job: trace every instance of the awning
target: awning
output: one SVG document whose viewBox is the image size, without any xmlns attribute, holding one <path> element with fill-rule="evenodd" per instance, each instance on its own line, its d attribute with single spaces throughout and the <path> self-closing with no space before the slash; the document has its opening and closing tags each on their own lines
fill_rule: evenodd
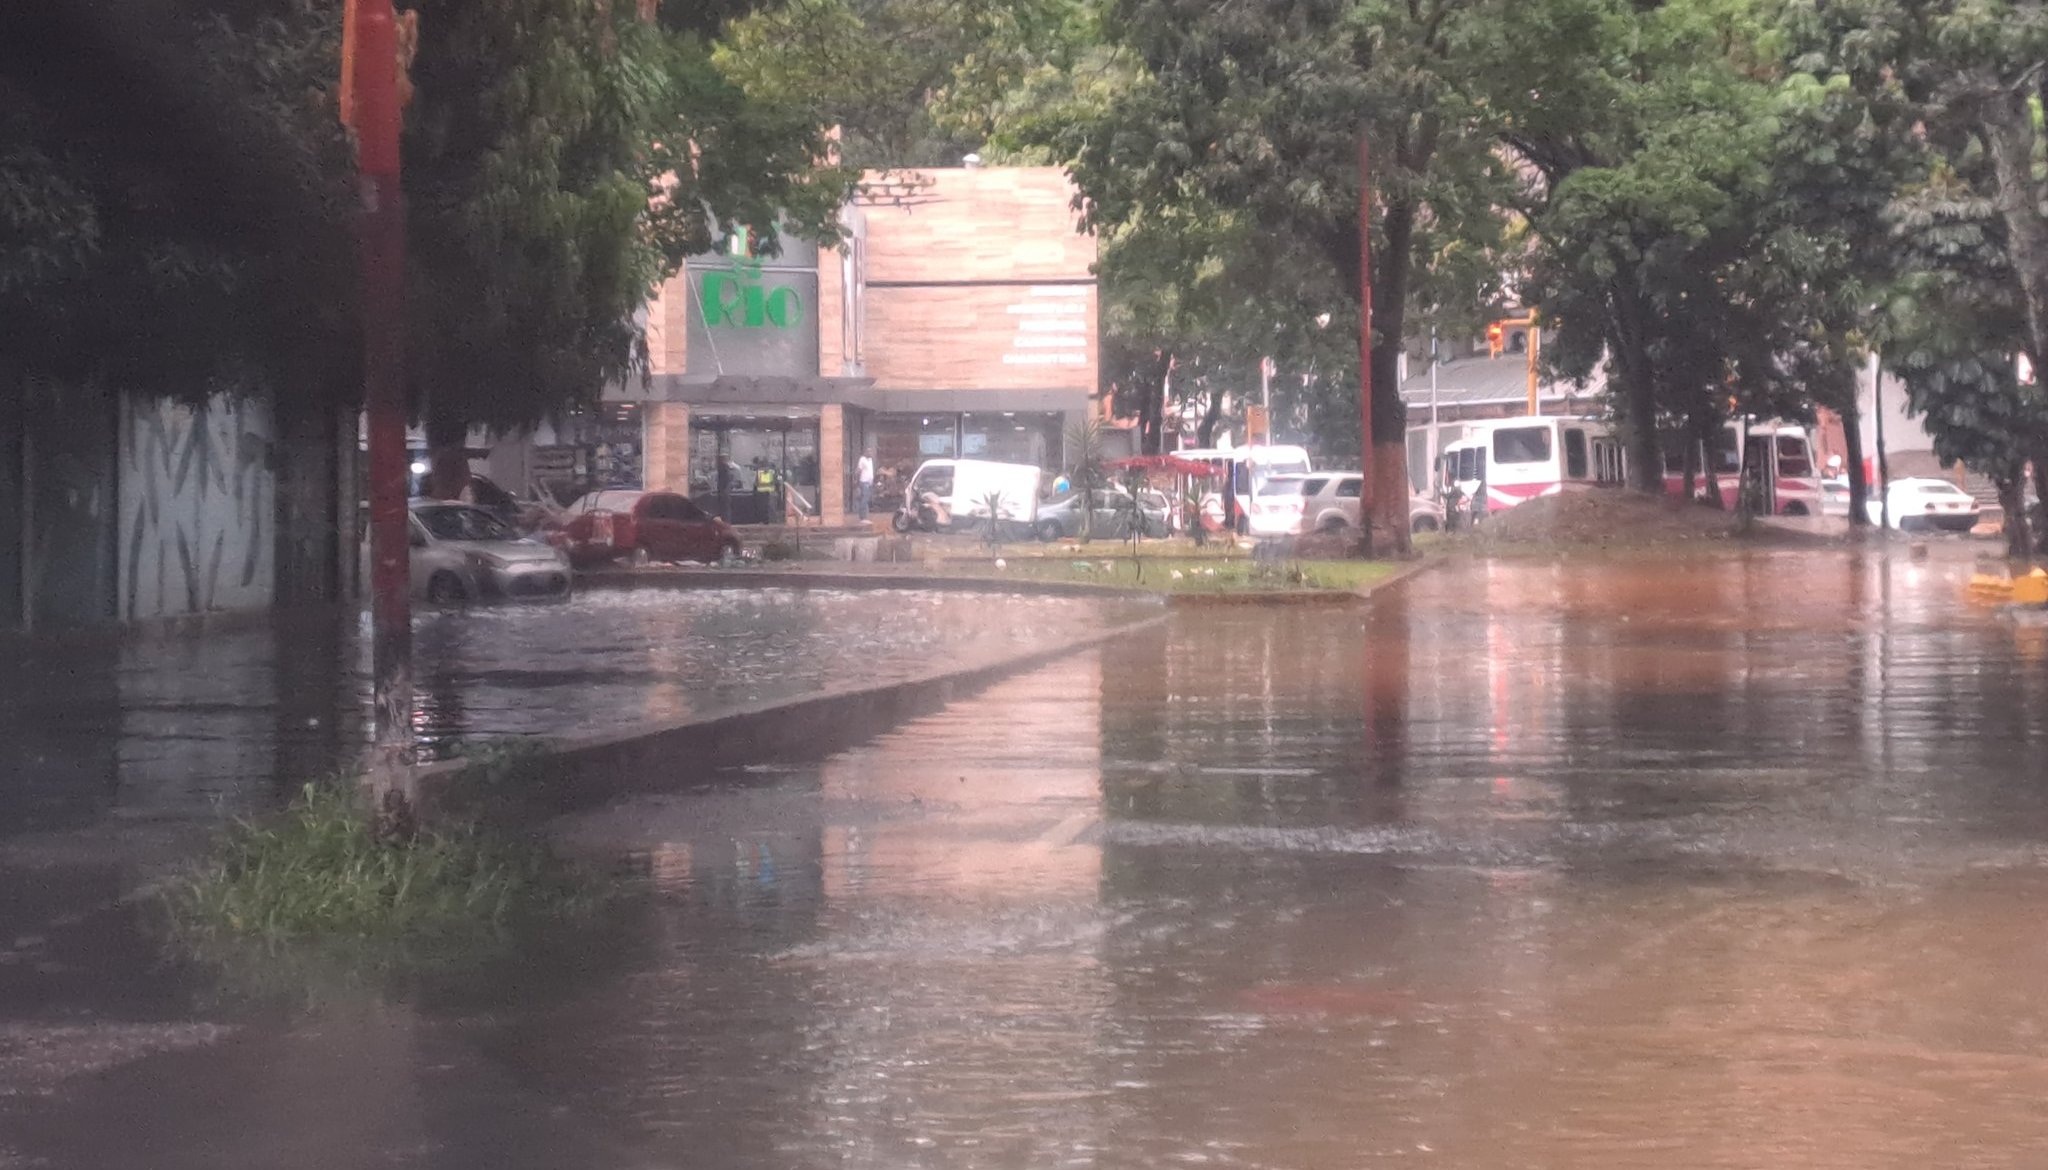
<svg viewBox="0 0 2048 1170">
<path fill-rule="evenodd" d="M 1134 469 L 1152 472 L 1163 472 L 1195 478 L 1206 478 L 1214 475 L 1214 468 L 1208 463 L 1185 459 L 1174 454 L 1136 456 L 1110 462 L 1105 466 L 1112 470 L 1127 470 Z"/>
</svg>

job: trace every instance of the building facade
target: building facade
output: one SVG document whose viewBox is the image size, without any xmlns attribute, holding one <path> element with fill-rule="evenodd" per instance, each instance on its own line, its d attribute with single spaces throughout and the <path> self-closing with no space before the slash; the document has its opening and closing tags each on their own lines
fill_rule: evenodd
<svg viewBox="0 0 2048 1170">
<path fill-rule="evenodd" d="M 694 258 L 660 292 L 645 322 L 650 376 L 617 396 L 613 409 L 637 408 L 643 437 L 641 467 L 646 487 L 682 491 L 735 523 L 780 523 L 800 516 L 838 524 L 851 512 L 858 455 L 872 451 L 885 483 L 930 457 L 961 456 L 1059 466 L 1063 430 L 1089 412 L 1097 381 L 1097 307 L 1094 239 L 1078 232 L 1073 188 L 1059 168 L 964 168 L 870 174 L 859 197 L 843 211 L 844 244 L 827 250 L 786 238 L 777 256 L 756 255 L 742 234 L 718 252 Z"/>
</svg>

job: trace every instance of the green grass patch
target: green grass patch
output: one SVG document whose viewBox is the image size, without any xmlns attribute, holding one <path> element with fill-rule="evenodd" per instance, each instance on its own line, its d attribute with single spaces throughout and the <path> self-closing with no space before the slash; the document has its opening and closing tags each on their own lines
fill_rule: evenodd
<svg viewBox="0 0 2048 1170">
<path fill-rule="evenodd" d="M 238 821 L 226 830 L 212 855 L 164 887 L 162 898 L 174 950 L 259 987 L 317 982 L 310 974 L 354 986 L 396 976 L 457 972 L 506 958 L 532 931 L 593 921 L 610 899 L 608 884 L 557 859 L 542 840 L 470 823 L 421 827 L 406 840 L 376 833 L 371 804 L 357 783 L 341 780 L 308 785 L 275 816 Z"/>
<path fill-rule="evenodd" d="M 952 566 L 953 570 L 976 576 L 1105 585 L 1155 592 L 1201 594 L 1309 591 L 1352 591 L 1385 579 L 1400 569 L 1399 563 L 1357 560 L 1312 560 L 1258 561 L 1246 556 L 1145 557 L 1137 561 L 1125 555 L 1075 555 L 1008 559 L 1001 570 L 991 564 Z"/>
</svg>

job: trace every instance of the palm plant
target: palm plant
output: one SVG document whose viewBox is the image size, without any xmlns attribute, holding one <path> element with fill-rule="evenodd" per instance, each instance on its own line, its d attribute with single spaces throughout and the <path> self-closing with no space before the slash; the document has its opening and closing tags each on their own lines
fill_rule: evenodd
<svg viewBox="0 0 2048 1170">
<path fill-rule="evenodd" d="M 1103 427 L 1099 420 L 1086 417 L 1068 429 L 1066 437 L 1068 476 L 1071 487 L 1080 497 L 1079 538 L 1084 544 L 1092 538 L 1092 519 L 1098 497 L 1109 481 L 1102 465 Z"/>
<path fill-rule="evenodd" d="M 1006 501 L 1005 495 L 1000 491 L 991 491 L 983 496 L 978 502 L 987 513 L 987 519 L 983 531 L 984 543 L 992 549 L 1002 544 L 1001 527 L 1003 522 L 1002 511 Z"/>
<path fill-rule="evenodd" d="M 1120 517 L 1131 543 L 1135 574 L 1138 583 L 1143 584 L 1143 569 L 1141 551 L 1141 539 L 1144 534 L 1146 518 L 1143 506 L 1143 493 L 1147 486 L 1147 476 L 1141 469 L 1131 468 L 1125 470 L 1118 485 L 1123 490 L 1112 494 L 1112 502 Z"/>
</svg>

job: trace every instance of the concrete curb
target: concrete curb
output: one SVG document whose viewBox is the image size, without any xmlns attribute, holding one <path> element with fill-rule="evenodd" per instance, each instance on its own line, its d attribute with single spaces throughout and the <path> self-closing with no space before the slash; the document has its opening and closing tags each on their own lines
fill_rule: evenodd
<svg viewBox="0 0 2048 1170">
<path fill-rule="evenodd" d="M 535 813 L 559 813 L 599 804 L 629 793 L 669 791 L 701 778 L 715 767 L 820 757 L 865 741 L 880 733 L 1008 678 L 1085 649 L 1157 627 L 1170 619 L 1163 613 L 1067 639 L 1053 645 L 957 665 L 924 677 L 876 685 L 844 686 L 794 698 L 711 712 L 683 723 L 650 725 L 622 732 L 542 740 L 531 797 Z M 415 767 L 409 775 L 418 804 L 426 815 L 459 810 L 466 799 L 458 784 L 472 770 L 472 762 L 458 758 Z"/>
<path fill-rule="evenodd" d="M 577 575 L 578 588 L 629 589 L 712 589 L 745 586 L 797 589 L 890 589 L 1143 599 L 1158 596 L 1151 591 L 1079 582 L 1042 581 L 1019 578 L 949 576 L 886 572 L 862 573 L 808 571 L 651 569 L 643 570 L 596 570 Z"/>
<path fill-rule="evenodd" d="M 1143 588 L 1001 577 L 961 577 L 881 571 L 859 572 L 778 571 L 753 569 L 687 569 L 595 570 L 578 575 L 578 587 L 613 589 L 704 589 L 745 586 L 799 589 L 885 589 L 1000 593 L 1134 599 L 1160 598 L 1169 608 L 1199 608 L 1219 606 L 1306 606 L 1353 605 L 1368 598 L 1375 592 L 1444 562 L 1442 555 L 1420 557 L 1380 580 L 1354 590 L 1329 589 L 1214 593 L 1163 593 Z"/>
</svg>

